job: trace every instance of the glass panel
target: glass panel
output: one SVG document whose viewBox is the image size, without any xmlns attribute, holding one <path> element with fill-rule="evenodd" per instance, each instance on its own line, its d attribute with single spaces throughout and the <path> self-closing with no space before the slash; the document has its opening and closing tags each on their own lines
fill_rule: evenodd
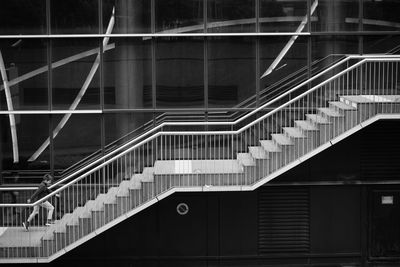
<svg viewBox="0 0 400 267">
<path fill-rule="evenodd" d="M 203 38 L 161 38 L 157 40 L 156 53 L 157 85 L 156 94 L 156 101 L 157 108 L 163 108 L 204 107 L 204 81 Z"/>
<path fill-rule="evenodd" d="M 312 20 L 312 31 L 358 31 L 359 15 L 358 9 L 359 5 L 359 0 L 319 0 L 316 9 L 314 13 L 315 19 Z"/>
<path fill-rule="evenodd" d="M 204 28 L 203 11 L 203 0 L 155 0 L 156 10 L 156 33 L 178 33 L 199 32 L 203 32 Z"/>
<path fill-rule="evenodd" d="M 56 170 L 62 170 L 84 159 L 101 148 L 101 123 L 100 116 L 96 114 L 73 114 L 69 119 L 67 124 L 62 128 L 54 139 L 54 165 Z M 57 127 L 58 123 L 62 120 L 63 116 L 58 115 L 53 118 L 53 130 Z"/>
<path fill-rule="evenodd" d="M 35 159 L 31 158 L 32 156 L 47 138 L 49 134 L 48 121 L 48 115 L 15 115 L 17 139 L 17 146 L 13 149 L 9 118 L 9 115 L 0 115 L 0 169 L 3 182 L 7 184 L 22 183 L 37 183 L 31 179 L 34 178 L 41 177 L 41 174 L 38 174 L 38 170 L 48 171 L 50 166 L 49 151 L 48 147 Z M 17 151 L 20 157 L 14 158 L 13 156 L 13 151 Z"/>
<path fill-rule="evenodd" d="M 61 1 L 57 0 L 51 0 L 51 34 L 90 34 L 99 33 L 98 0 L 87 0 L 83 1 L 65 0 Z"/>
<path fill-rule="evenodd" d="M 241 102 L 254 95 L 256 91 L 255 80 L 256 82 L 255 71 L 255 41 L 254 37 L 218 37 L 209 39 L 208 44 L 208 79 L 209 83 L 208 87 L 209 91 L 208 94 L 209 96 L 208 101 L 209 107 L 233 107 L 240 104 Z"/>
<path fill-rule="evenodd" d="M 13 0 L 11 1 L 1 1 L 0 16 L 0 34 L 10 34 L 14 35 L 25 34 L 42 34 L 46 33 L 46 0 Z"/>
<path fill-rule="evenodd" d="M 255 0 L 208 0 L 208 8 L 207 31 L 210 32 L 255 32 L 256 28 L 255 26 L 256 22 L 255 17 Z"/>
<path fill-rule="evenodd" d="M 400 36 L 396 35 L 381 35 L 377 36 L 364 36 L 363 41 L 363 45 L 364 53 L 368 54 L 375 53 L 382 53 L 399 54 L 400 52 Z"/>
<path fill-rule="evenodd" d="M 260 106 L 294 87 L 296 85 L 308 79 L 307 54 L 307 47 L 308 37 L 301 37 L 296 38 L 291 36 L 284 36 L 280 37 L 263 37 L 260 42 L 260 73 L 262 78 L 260 78 L 261 89 L 260 96 Z M 294 40 L 292 45 L 287 49 L 286 45 Z"/>
<path fill-rule="evenodd" d="M 110 44 L 115 44 L 115 48 L 108 50 L 104 55 L 104 78 L 105 94 L 104 99 L 106 108 L 112 109 L 152 108 L 152 94 L 151 71 L 151 39 L 133 39 L 117 38 L 111 40 Z"/>
<path fill-rule="evenodd" d="M 9 82 L 9 90 L 11 95 L 12 109 L 17 110 L 47 109 L 48 99 L 48 84 L 47 76 L 48 78 L 46 47 L 46 40 L 36 39 L 4 39 L 0 41 L 0 47 L 4 62 L 7 78 Z M 11 110 L 11 104 L 7 105 L 2 76 L 0 76 L 1 85 L 0 86 L 0 110 Z"/>
<path fill-rule="evenodd" d="M 400 31 L 400 19 L 399 15 L 400 9 L 400 5 L 399 1 L 395 0 L 364 0 L 364 9 L 363 30 L 368 31 Z"/>
<path fill-rule="evenodd" d="M 319 64 L 319 68 L 325 68 L 330 66 L 337 62 L 344 54 L 358 54 L 358 36 L 347 36 L 316 36 L 311 39 L 312 45 L 312 62 L 322 62 Z M 313 81 L 312 85 L 317 85 L 325 79 L 331 77 L 336 74 L 348 67 L 348 64 L 354 64 L 352 61 L 347 64 L 342 64 L 330 72 L 316 80 Z M 312 69 L 312 76 L 319 71 L 319 69 Z"/>
<path fill-rule="evenodd" d="M 115 9 L 115 24 L 114 28 L 111 33 L 151 33 L 151 1 L 145 0 L 103 0 L 103 32 L 106 33 L 107 28 L 110 22 L 110 20 L 114 7 Z"/>
<path fill-rule="evenodd" d="M 132 139 L 153 127 L 153 112 L 134 112 L 132 113 L 114 113 L 105 115 L 105 140 L 106 148 L 110 148 L 116 145 L 120 145 Z"/>
<path fill-rule="evenodd" d="M 99 80 L 99 61 L 96 61 L 99 51 L 99 43 L 97 39 L 72 39 L 53 39 L 52 58 L 53 63 L 57 63 L 57 67 L 53 69 L 52 75 L 53 105 L 53 109 L 95 109 L 100 107 Z"/>
<path fill-rule="evenodd" d="M 306 18 L 307 14 L 307 0 L 290 0 L 286 1 L 266 0 L 261 0 L 260 3 L 260 28 L 261 32 L 274 32 L 278 31 L 283 32 L 295 32 L 300 25 L 301 21 Z M 306 27 L 301 31 L 306 31 Z"/>
</svg>

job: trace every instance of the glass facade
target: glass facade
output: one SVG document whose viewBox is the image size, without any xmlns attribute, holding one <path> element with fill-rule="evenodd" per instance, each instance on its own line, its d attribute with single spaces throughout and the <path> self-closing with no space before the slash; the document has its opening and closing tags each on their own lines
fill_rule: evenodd
<svg viewBox="0 0 400 267">
<path fill-rule="evenodd" d="M 105 150 L 108 145 L 122 143 L 165 120 L 225 120 L 225 116 L 242 113 L 255 108 L 299 82 L 308 78 L 321 68 L 333 63 L 340 55 L 352 53 L 397 53 L 400 39 L 400 2 L 393 0 L 129 0 L 83 0 L 67 1 L 45 0 L 3 0 L 0 12 L 0 67 L 2 71 L 0 89 L 0 184 L 19 182 L 15 174 L 23 172 L 50 171 L 56 174 L 96 152 Z M 6 92 L 11 94 L 11 101 L 6 99 Z M 16 135 L 15 143 L 12 137 L 13 130 Z M 9 126 L 15 119 L 15 128 Z"/>
</svg>

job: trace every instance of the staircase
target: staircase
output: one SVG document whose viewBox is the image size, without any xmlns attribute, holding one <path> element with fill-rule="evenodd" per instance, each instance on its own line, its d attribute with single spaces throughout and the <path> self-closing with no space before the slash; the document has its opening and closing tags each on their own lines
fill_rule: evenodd
<svg viewBox="0 0 400 267">
<path fill-rule="evenodd" d="M 244 126 L 235 130 L 233 125 L 227 132 L 224 123 L 215 124 L 215 130 L 211 131 L 169 131 L 162 129 L 151 136 L 135 144 L 65 184 L 50 196 L 51 203 L 61 202 L 62 208 L 58 208 L 59 218 L 53 226 L 45 227 L 40 225 L 32 226 L 28 232 L 21 227 L 18 221 L 14 223 L 4 223 L 0 229 L 0 262 L 48 262 L 64 254 L 97 235 L 175 192 L 230 191 L 253 190 L 377 120 L 384 119 L 400 119 L 400 89 L 397 81 L 399 58 L 395 56 L 381 57 L 359 57 L 363 60 L 341 71 L 302 93 L 290 92 L 267 104 L 274 107 L 273 111 L 265 112 L 264 106 L 255 113 L 244 120 Z M 25 209 L 26 204 L 4 205 L 0 205 L 2 214 L 8 214 L 11 209 Z M 61 199 L 56 201 L 56 192 L 61 192 Z"/>
</svg>

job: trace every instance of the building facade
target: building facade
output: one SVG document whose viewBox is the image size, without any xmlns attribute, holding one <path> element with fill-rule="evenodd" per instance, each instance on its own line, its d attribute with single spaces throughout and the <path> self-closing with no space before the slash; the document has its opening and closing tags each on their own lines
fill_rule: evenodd
<svg viewBox="0 0 400 267">
<path fill-rule="evenodd" d="M 94 155 L 101 155 L 164 121 L 225 121 L 248 113 L 294 85 L 314 75 L 347 54 L 398 54 L 400 42 L 400 2 L 395 0 L 74 0 L 66 1 L 44 0 L 9 0 L 3 1 L 0 11 L 0 65 L 2 82 L 0 89 L 0 183 L 3 187 L 35 184 L 44 172 L 50 172 L 60 177 L 83 164 Z M 400 197 L 397 134 L 400 130 L 397 122 L 380 122 L 344 141 L 253 192 L 235 193 L 176 194 L 123 223 L 59 259 L 57 264 L 96 261 L 98 265 L 155 266 L 330 266 L 398 266 L 400 258 L 400 233 L 396 226 L 399 222 Z M 174 207 L 181 202 L 188 203 L 188 215 L 179 215 Z M 2 193 L 2 202 L 10 201 L 10 195 Z"/>
</svg>

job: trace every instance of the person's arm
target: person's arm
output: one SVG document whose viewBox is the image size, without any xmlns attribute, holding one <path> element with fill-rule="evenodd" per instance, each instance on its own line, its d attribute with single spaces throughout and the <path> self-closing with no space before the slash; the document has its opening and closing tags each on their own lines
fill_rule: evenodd
<svg viewBox="0 0 400 267">
<path fill-rule="evenodd" d="M 39 187 L 27 201 L 29 204 L 31 201 L 31 199 L 33 199 L 47 188 L 42 184 L 41 183 Z"/>
</svg>

